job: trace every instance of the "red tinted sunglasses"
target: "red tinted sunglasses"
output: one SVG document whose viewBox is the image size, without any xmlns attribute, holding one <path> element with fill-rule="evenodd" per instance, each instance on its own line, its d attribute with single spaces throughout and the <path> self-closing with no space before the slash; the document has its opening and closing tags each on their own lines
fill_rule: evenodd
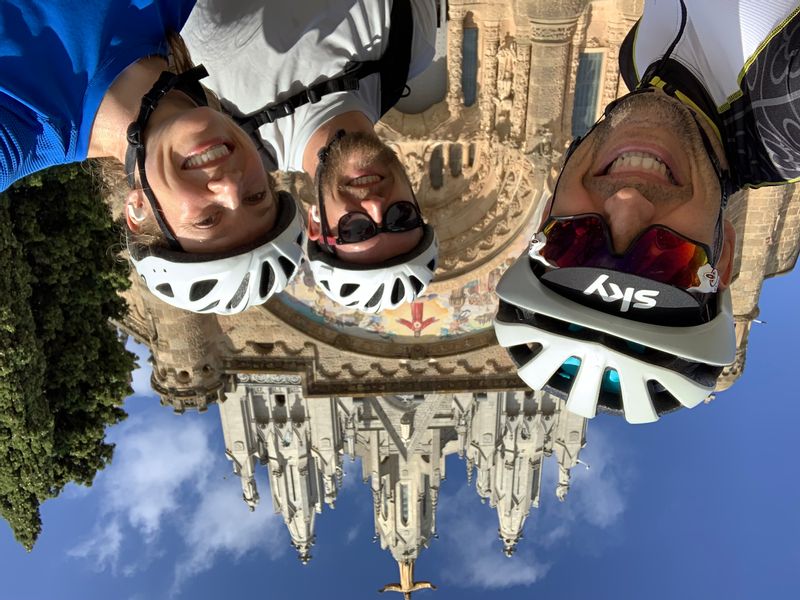
<svg viewBox="0 0 800 600">
<path fill-rule="evenodd" d="M 536 234 L 531 243 L 530 256 L 544 261 L 551 268 L 582 267 L 605 268 L 644 277 L 689 291 L 708 293 L 717 291 L 718 274 L 712 263 L 710 248 L 706 245 L 687 238 L 664 225 L 653 225 L 642 232 L 630 245 L 623 255 L 614 254 L 609 228 L 604 220 L 599 214 L 583 214 L 574 216 L 550 217 L 541 232 Z"/>
</svg>

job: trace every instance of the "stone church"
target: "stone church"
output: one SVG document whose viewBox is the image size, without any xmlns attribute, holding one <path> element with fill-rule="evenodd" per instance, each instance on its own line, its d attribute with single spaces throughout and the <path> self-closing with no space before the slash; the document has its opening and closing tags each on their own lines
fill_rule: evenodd
<svg viewBox="0 0 800 600">
<path fill-rule="evenodd" d="M 345 457 L 361 457 L 363 476 L 373 491 L 376 536 L 400 565 L 400 582 L 385 588 L 407 594 L 432 584 L 414 581 L 413 565 L 434 534 L 437 496 L 448 453 L 461 456 L 474 479 L 477 493 L 497 509 L 502 551 L 512 555 L 530 508 L 539 504 L 542 460 L 552 454 L 560 472 L 556 493 L 563 500 L 586 433 L 585 421 L 565 412 L 559 400 L 526 390 L 505 350 L 497 346 L 492 327 L 497 279 L 528 244 L 569 139 L 586 131 L 607 103 L 626 91 L 617 71 L 617 48 L 642 11 L 642 0 L 436 0 L 440 7 L 436 57 L 430 69 L 411 83 L 412 94 L 386 115 L 379 128 L 405 162 L 424 214 L 439 233 L 441 266 L 426 295 L 409 305 L 377 315 L 365 315 L 333 304 L 315 287 L 307 270 L 286 291 L 265 305 L 234 316 L 189 314 L 156 301 L 137 280 L 126 296 L 131 310 L 119 327 L 152 350 L 152 386 L 164 404 L 179 412 L 219 403 L 227 455 L 242 480 L 244 500 L 254 508 L 259 498 L 253 473 L 259 463 L 268 467 L 273 508 L 283 516 L 301 560 L 309 560 L 316 514 L 335 501 Z M 794 186 L 745 191 L 731 199 L 730 215 L 738 234 L 733 299 L 738 345 L 736 362 L 720 376 L 718 391 L 729 388 L 744 371 L 749 329 L 758 315 L 758 300 L 764 279 L 790 271 L 796 262 L 800 235 L 800 198 Z M 284 175 L 280 182 L 306 204 L 311 198 L 310 180 Z"/>
</svg>

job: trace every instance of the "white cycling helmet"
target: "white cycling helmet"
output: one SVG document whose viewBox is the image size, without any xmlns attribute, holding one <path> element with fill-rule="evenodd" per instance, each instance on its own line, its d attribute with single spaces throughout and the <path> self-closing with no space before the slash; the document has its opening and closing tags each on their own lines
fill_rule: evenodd
<svg viewBox="0 0 800 600">
<path fill-rule="evenodd" d="M 624 415 L 629 423 L 655 422 L 659 415 L 684 407 L 694 407 L 710 394 L 723 367 L 734 362 L 736 345 L 730 291 L 724 290 L 711 298 L 709 320 L 695 325 L 671 326 L 632 320 L 606 311 L 621 306 L 611 294 L 599 299 L 601 309 L 587 292 L 598 278 L 599 270 L 584 268 L 557 269 L 550 273 L 571 272 L 590 284 L 577 294 L 556 282 L 543 280 L 543 268 L 525 252 L 501 278 L 496 290 L 500 303 L 494 323 L 498 342 L 507 349 L 517 366 L 520 378 L 534 390 L 546 389 L 567 400 L 567 410 L 590 419 L 600 410 Z M 645 305 L 655 297 L 661 302 L 662 294 L 673 299 L 673 309 L 690 294 L 676 288 L 624 273 L 604 270 L 603 274 L 623 289 L 644 285 L 652 289 Z M 665 322 L 670 322 L 668 305 Z"/>
<path fill-rule="evenodd" d="M 155 195 L 148 182 L 145 166 L 146 147 L 144 137 L 148 122 L 163 97 L 173 89 L 180 90 L 198 106 L 207 106 L 207 96 L 199 82 L 209 73 L 200 65 L 181 73 L 162 72 L 150 90 L 142 98 L 139 113 L 127 130 L 128 145 L 125 163 L 129 186 L 136 190 L 135 174 L 139 175 L 139 184 L 169 248 L 143 246 L 128 239 L 128 248 L 132 263 L 150 291 L 162 301 L 182 309 L 199 313 L 234 314 L 267 301 L 274 293 L 282 291 L 295 274 L 303 259 L 304 223 L 294 198 L 284 191 L 278 194 L 278 218 L 272 230 L 248 246 L 224 253 L 206 254 L 192 254 L 184 252 L 174 233 L 167 224 Z"/>
<path fill-rule="evenodd" d="M 292 195 L 282 191 L 278 193 L 279 213 L 275 225 L 266 238 L 261 238 L 251 246 L 220 254 L 191 254 L 176 250 L 144 246 L 133 243 L 128 244 L 133 265 L 151 292 L 162 301 L 182 309 L 199 313 L 234 314 L 265 302 L 274 294 L 283 290 L 296 273 L 303 259 L 303 247 L 305 228 L 302 216 Z"/>
<path fill-rule="evenodd" d="M 423 236 L 415 248 L 409 252 L 377 265 L 356 265 L 345 261 L 319 247 L 315 241 L 307 240 L 306 254 L 314 280 L 327 296 L 340 305 L 370 313 L 396 308 L 406 302 L 411 302 L 422 294 L 433 278 L 438 256 L 438 243 L 433 227 L 423 223 Z"/>
</svg>

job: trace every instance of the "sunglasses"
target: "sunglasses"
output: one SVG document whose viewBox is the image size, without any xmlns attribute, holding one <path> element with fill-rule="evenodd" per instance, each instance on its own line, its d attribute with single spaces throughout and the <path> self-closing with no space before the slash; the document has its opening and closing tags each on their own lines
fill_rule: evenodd
<svg viewBox="0 0 800 600">
<path fill-rule="evenodd" d="M 712 264 L 710 247 L 690 239 L 663 225 L 653 225 L 642 232 L 622 255 L 614 253 L 609 228 L 604 219 L 598 214 L 583 214 L 574 216 L 550 217 L 542 230 L 532 240 L 529 256 L 544 262 L 551 268 L 583 267 L 604 268 L 636 275 L 693 292 L 709 293 L 718 291 L 718 273 Z"/>
<path fill-rule="evenodd" d="M 409 201 L 400 201 L 389 206 L 384 213 L 381 225 L 377 224 L 366 212 L 348 212 L 339 219 L 337 228 L 338 236 L 325 235 L 323 238 L 325 243 L 331 245 L 341 245 L 362 242 L 372 238 L 381 233 L 398 233 L 412 230 L 424 224 L 419 208 L 413 203 Z M 328 229 L 323 217 L 322 222 L 323 228 Z"/>
</svg>

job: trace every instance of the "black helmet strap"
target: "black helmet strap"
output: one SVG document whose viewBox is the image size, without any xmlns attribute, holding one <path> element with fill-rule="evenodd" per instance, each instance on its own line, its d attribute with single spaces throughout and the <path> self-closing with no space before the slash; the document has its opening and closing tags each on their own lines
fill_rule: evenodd
<svg viewBox="0 0 800 600">
<path fill-rule="evenodd" d="M 209 75 L 204 66 L 199 65 L 178 75 L 167 71 L 162 72 L 152 88 L 143 96 L 137 118 L 129 126 L 127 130 L 128 146 L 125 159 L 125 167 L 130 188 L 136 189 L 135 173 L 138 172 L 142 190 L 149 203 L 159 228 L 165 236 L 171 249 L 181 251 L 182 247 L 164 219 L 162 210 L 147 180 L 145 169 L 145 151 L 144 132 L 148 121 L 156 109 L 161 99 L 171 90 L 176 89 L 186 94 L 197 106 L 208 106 L 205 93 L 199 81 Z"/>
</svg>

